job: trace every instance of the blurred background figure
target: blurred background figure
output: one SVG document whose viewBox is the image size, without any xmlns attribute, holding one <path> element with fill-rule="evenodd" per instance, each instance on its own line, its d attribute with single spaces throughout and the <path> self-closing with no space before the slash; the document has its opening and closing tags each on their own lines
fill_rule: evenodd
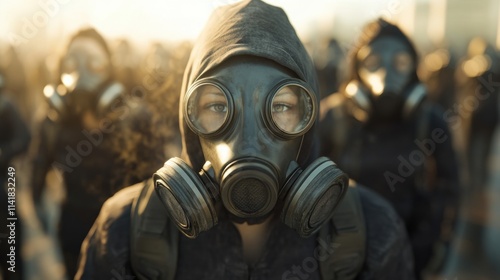
<svg viewBox="0 0 500 280">
<path fill-rule="evenodd" d="M 153 173 L 162 166 L 167 159 L 181 154 L 181 138 L 178 123 L 178 113 L 179 95 L 183 73 L 191 47 L 188 43 L 180 43 L 173 46 L 168 53 L 161 43 L 154 43 L 145 56 L 141 70 L 136 72 L 139 77 L 137 85 L 131 88 L 131 99 L 140 101 L 142 105 L 133 107 L 129 115 L 116 125 L 121 133 L 113 139 L 113 146 L 117 148 L 119 159 L 129 173 L 122 175 L 130 182 L 140 181 L 150 178 Z"/>
<path fill-rule="evenodd" d="M 447 48 L 439 48 L 424 56 L 418 70 L 419 76 L 424 84 L 426 85 L 428 91 L 427 94 L 429 100 L 438 104 L 445 110 L 450 109 L 456 100 L 456 96 L 457 90 L 455 84 L 455 71 L 456 63 L 452 54 Z"/>
<path fill-rule="evenodd" d="M 15 48 L 11 45 L 7 45 L 0 54 L 1 59 L 0 62 L 0 70 L 3 74 L 3 87 L 6 93 L 5 93 L 18 107 L 19 111 L 25 120 L 29 120 L 32 117 L 31 110 L 35 104 L 32 104 L 30 99 L 27 84 L 28 86 L 24 66 L 19 57 Z"/>
<path fill-rule="evenodd" d="M 484 236 L 485 242 L 483 242 L 483 246 L 485 253 L 493 269 L 489 272 L 489 275 L 500 275 L 500 249 L 500 239 L 497 237 L 500 236 L 500 219 L 498 218 L 500 214 L 500 126 L 497 125 L 492 142 L 491 151 L 487 166 L 488 170 L 488 178 L 486 183 L 488 202 L 488 212 L 485 224 L 488 225 Z M 497 108 L 500 110 L 500 101 Z"/>
<path fill-rule="evenodd" d="M 358 42 L 354 47 L 350 63 L 349 79 L 340 94 L 335 94 L 323 100 L 321 104 L 321 120 L 320 127 L 322 154 L 331 158 L 352 178 L 362 184 L 372 188 L 390 201 L 404 221 L 411 241 L 414 253 L 416 277 L 422 279 L 424 270 L 436 253 L 433 247 L 440 242 L 448 245 L 453 227 L 457 206 L 458 184 L 458 174 L 456 158 L 452 145 L 452 138 L 440 108 L 425 101 L 426 89 L 417 77 L 418 55 L 410 39 L 396 26 L 380 18 L 366 25 Z"/>
<path fill-rule="evenodd" d="M 344 80 L 346 71 L 345 54 L 338 41 L 333 38 L 323 41 L 314 52 L 313 59 L 317 73 L 320 90 L 320 96 L 323 98 L 333 93 L 338 92 L 340 84 Z"/>
<path fill-rule="evenodd" d="M 95 29 L 83 29 L 71 38 L 59 67 L 59 82 L 54 85 L 47 85 L 43 90 L 50 108 L 39 125 L 34 151 L 32 178 L 33 199 L 46 229 L 50 226 L 43 216 L 43 208 L 41 204 L 42 195 L 46 184 L 46 175 L 53 167 L 59 170 L 64 183 L 66 196 L 60 211 L 61 215 L 58 230 L 58 236 L 61 246 L 67 274 L 71 279 L 74 275 L 81 244 L 94 221 L 103 202 L 115 192 L 133 182 L 125 182 L 123 174 L 127 173 L 121 166 L 112 140 L 120 134 L 117 123 L 126 117 L 130 110 L 125 97 L 125 88 L 114 77 L 110 53 L 106 43 L 102 36 Z"/>
<path fill-rule="evenodd" d="M 170 52 L 166 48 L 163 43 L 157 42 L 153 42 L 150 46 L 143 63 L 144 64 L 143 69 L 144 73 L 142 76 L 142 82 L 146 87 L 147 90 L 152 91 L 156 90 L 164 84 L 168 76 L 168 74 L 172 69 L 170 64 L 172 60 Z"/>
<path fill-rule="evenodd" d="M 8 167 L 16 167 L 11 165 L 13 158 L 26 151 L 28 147 L 31 137 L 27 126 L 21 115 L 15 105 L 9 98 L 6 93 L 5 84 L 5 78 L 2 71 L 0 71 L 0 171 L 0 220 L 3 227 L 0 231 L 1 236 L 0 241 L 0 278 L 16 280 L 23 279 L 23 262 L 21 252 L 23 242 L 21 233 L 22 227 L 22 219 L 18 219 L 18 207 L 19 203 L 16 198 L 15 216 L 9 215 L 8 205 L 13 205 L 7 202 L 9 197 L 7 190 L 14 194 L 17 192 L 13 191 L 19 184 L 19 180 L 25 180 L 14 175 L 8 177 L 8 174 L 15 174 L 16 172 L 9 171 Z M 7 227 L 7 218 L 16 218 L 15 236 L 14 243 L 10 243 L 7 238 L 11 234 Z M 10 246 L 15 246 L 15 251 L 16 261 L 14 266 L 15 273 L 8 271 L 10 257 L 6 255 L 10 253 Z"/>
<path fill-rule="evenodd" d="M 450 260 L 447 269 L 448 275 L 466 275 L 470 277 L 486 277 L 500 273 L 498 254 L 486 254 L 497 250 L 490 249 L 498 246 L 498 242 L 488 237 L 488 233 L 500 234 L 500 229 L 497 222 L 489 218 L 494 216 L 498 217 L 500 209 L 496 206 L 500 194 L 498 177 L 496 173 L 499 167 L 497 133 L 499 121 L 500 67 L 500 58 L 495 48 L 483 38 L 477 37 L 470 41 L 466 56 L 462 59 L 456 72 L 457 86 L 459 90 L 455 110 L 451 116 L 452 124 L 463 141 L 459 144 L 465 172 L 462 177 L 463 205 L 458 237 L 453 256 Z"/>
<path fill-rule="evenodd" d="M 467 183 L 469 191 L 474 191 L 484 186 L 488 176 L 486 167 L 491 149 L 491 143 L 494 132 L 498 123 L 498 102 L 500 91 L 499 85 L 500 81 L 500 58 L 494 47 L 482 38 L 473 38 L 469 44 L 466 57 L 462 60 L 456 73 L 456 79 L 459 90 L 457 98 L 457 102 L 461 105 L 458 112 L 463 125 L 462 130 L 464 141 L 464 161 L 467 165 Z"/>
<path fill-rule="evenodd" d="M 127 94 L 131 94 L 133 88 L 139 84 L 138 77 L 139 58 L 135 50 L 132 45 L 128 40 L 124 38 L 120 38 L 114 42 L 112 50 L 112 64 L 113 62 L 115 76 L 118 82 L 119 82 L 125 86 Z"/>
</svg>

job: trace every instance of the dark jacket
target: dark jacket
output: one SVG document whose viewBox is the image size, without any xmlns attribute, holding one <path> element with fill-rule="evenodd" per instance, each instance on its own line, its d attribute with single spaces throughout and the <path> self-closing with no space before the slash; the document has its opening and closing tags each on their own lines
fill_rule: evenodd
<svg viewBox="0 0 500 280">
<path fill-rule="evenodd" d="M 2 170 L 6 170 L 9 163 L 14 157 L 27 149 L 31 138 L 28 128 L 22 119 L 19 112 L 15 107 L 13 103 L 9 101 L 5 95 L 0 93 L 0 167 Z"/>
</svg>

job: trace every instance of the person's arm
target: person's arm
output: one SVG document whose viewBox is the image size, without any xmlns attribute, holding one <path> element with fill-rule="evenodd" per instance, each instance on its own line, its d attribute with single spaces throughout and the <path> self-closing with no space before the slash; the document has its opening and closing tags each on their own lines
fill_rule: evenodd
<svg viewBox="0 0 500 280">
<path fill-rule="evenodd" d="M 438 106 L 429 104 L 427 108 L 427 118 L 428 126 L 425 139 L 419 139 L 425 143 L 427 158 L 420 175 L 421 183 L 417 188 L 413 198 L 415 204 L 411 223 L 410 236 L 414 251 L 416 270 L 421 271 L 426 268 L 436 269 L 442 264 L 445 251 L 441 250 L 443 244 L 447 247 L 455 224 L 458 205 L 458 169 L 456 157 L 453 147 L 452 135 L 444 119 L 444 114 Z M 436 251 L 436 245 L 441 246 L 440 251 Z"/>
<path fill-rule="evenodd" d="M 356 279 L 384 280 L 387 279 L 401 279 L 410 280 L 415 278 L 414 271 L 414 262 L 410 244 L 405 227 L 403 222 L 390 204 L 380 196 L 374 192 L 364 187 L 359 186 L 359 192 L 364 214 L 366 227 L 366 244 L 365 263 L 362 271 Z"/>
<path fill-rule="evenodd" d="M 435 194 L 432 204 L 432 208 L 442 212 L 442 219 L 439 224 L 434 225 L 441 230 L 441 239 L 449 240 L 455 226 L 459 203 L 459 181 L 457 156 L 453 147 L 453 141 L 451 132 L 443 119 L 440 111 L 437 108 L 433 113 L 432 121 L 434 134 L 431 136 L 436 143 L 436 151 L 435 155 L 436 167 L 436 184 L 434 192 Z M 439 134 L 434 131 L 443 131 L 442 136 L 438 138 Z"/>
<path fill-rule="evenodd" d="M 83 243 L 82 243 L 78 270 L 74 280 L 86 279 L 90 280 L 129 279 L 135 279 L 130 260 L 130 241 L 131 209 L 134 198 L 138 196 L 143 185 L 142 184 L 123 189 L 105 202 L 98 217 Z"/>
<path fill-rule="evenodd" d="M 45 181 L 46 175 L 51 167 L 51 165 L 53 162 L 53 147 L 54 143 L 51 143 L 50 139 L 47 134 L 50 133 L 55 133 L 55 131 L 51 131 L 50 127 L 52 124 L 49 119 L 45 119 L 41 124 L 38 134 L 37 141 L 33 144 L 33 148 L 31 152 L 34 152 L 33 159 L 33 163 L 31 180 L 32 196 L 35 206 L 39 205 L 45 185 Z"/>
</svg>

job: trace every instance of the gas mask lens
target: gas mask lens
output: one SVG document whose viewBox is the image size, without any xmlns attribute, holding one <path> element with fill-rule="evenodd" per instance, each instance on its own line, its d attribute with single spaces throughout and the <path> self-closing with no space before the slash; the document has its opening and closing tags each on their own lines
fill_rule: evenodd
<svg viewBox="0 0 500 280">
<path fill-rule="evenodd" d="M 205 134 L 212 134 L 219 130 L 227 121 L 229 117 L 229 103 L 230 101 L 227 95 L 220 87 L 213 84 L 204 83 L 197 86 L 188 94 L 187 101 L 187 110 L 186 110 L 190 126 L 200 133 Z"/>
<path fill-rule="evenodd" d="M 286 84 L 280 87 L 273 96 L 268 110 L 271 114 L 271 119 L 273 123 L 278 129 L 282 133 L 289 135 L 295 135 L 305 133 L 313 123 L 314 117 L 313 95 L 304 87 L 298 84 L 290 83 L 292 84 Z"/>
<path fill-rule="evenodd" d="M 413 64 L 413 60 L 410 54 L 406 52 L 400 52 L 395 55 L 394 60 L 394 68 L 400 73 L 401 73 L 405 74 L 410 73 L 414 66 Z"/>
</svg>

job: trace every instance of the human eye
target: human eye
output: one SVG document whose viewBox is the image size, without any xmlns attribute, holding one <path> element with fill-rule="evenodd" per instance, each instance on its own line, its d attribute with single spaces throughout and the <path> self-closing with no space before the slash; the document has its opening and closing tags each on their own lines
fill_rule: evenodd
<svg viewBox="0 0 500 280">
<path fill-rule="evenodd" d="M 365 58 L 365 59 L 362 64 L 363 67 L 370 72 L 374 72 L 381 67 L 381 60 L 379 56 L 377 55 L 372 54 Z"/>
<path fill-rule="evenodd" d="M 287 88 L 285 88 L 285 89 L 277 93 L 274 99 L 273 98 L 272 108 L 272 112 L 275 113 L 279 113 L 286 112 L 292 110 L 296 107 L 298 102 L 298 98 L 296 94 L 292 91 Z"/>
<path fill-rule="evenodd" d="M 216 113 L 226 113 L 227 111 L 227 105 L 226 103 L 222 103 L 218 102 L 220 103 L 210 103 L 205 106 L 205 108 Z"/>
<path fill-rule="evenodd" d="M 394 68 L 399 72 L 403 73 L 410 72 L 412 67 L 413 67 L 412 58 L 409 53 L 403 52 L 397 54 L 394 59 Z"/>
<path fill-rule="evenodd" d="M 63 72 L 68 73 L 70 73 L 76 70 L 76 60 L 73 56 L 69 56 L 65 58 L 63 62 Z"/>
<path fill-rule="evenodd" d="M 291 110 L 292 107 L 289 105 L 284 103 L 280 103 L 278 104 L 273 104 L 272 112 L 275 113 L 285 112 Z"/>
<path fill-rule="evenodd" d="M 229 110 L 230 110 L 228 100 L 223 91 L 214 85 L 202 85 L 194 91 L 189 98 L 188 103 L 188 108 L 187 113 L 192 123 L 200 132 L 207 133 L 212 133 L 222 126 L 227 118 Z"/>
</svg>

